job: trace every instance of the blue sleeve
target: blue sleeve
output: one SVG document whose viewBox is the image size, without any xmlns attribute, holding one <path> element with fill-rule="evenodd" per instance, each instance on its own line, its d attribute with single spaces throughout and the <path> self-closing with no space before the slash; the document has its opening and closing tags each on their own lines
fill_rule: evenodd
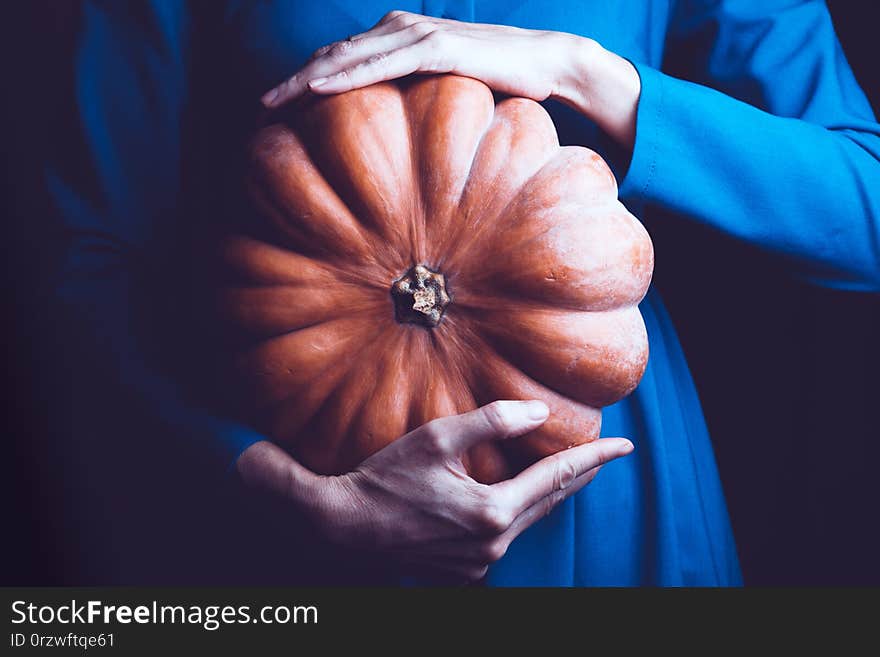
<svg viewBox="0 0 880 657">
<path fill-rule="evenodd" d="M 633 158 L 621 186 L 621 195 L 678 213 L 781 256 L 797 274 L 819 284 L 850 290 L 880 291 L 880 127 L 845 58 L 824 2 L 787 0 L 681 0 L 668 36 L 669 53 L 688 63 L 688 82 L 636 63 L 642 85 Z"/>
<path fill-rule="evenodd" d="M 194 401 L 183 385 L 165 370 L 142 335 L 145 324 L 139 320 L 146 294 L 141 283 L 147 270 L 161 269 L 160 237 L 181 229 L 181 180 L 183 116 L 187 98 L 187 67 L 188 17 L 182 3 L 83 2 L 82 20 L 73 67 L 73 110 L 76 129 L 48 156 L 47 185 L 65 239 L 53 286 L 54 296 L 72 343 L 66 348 L 91 385 L 120 394 L 134 411 L 131 423 L 146 421 L 182 440 L 190 440 L 207 462 L 230 467 L 242 450 L 263 437 L 248 428 L 217 417 Z"/>
</svg>

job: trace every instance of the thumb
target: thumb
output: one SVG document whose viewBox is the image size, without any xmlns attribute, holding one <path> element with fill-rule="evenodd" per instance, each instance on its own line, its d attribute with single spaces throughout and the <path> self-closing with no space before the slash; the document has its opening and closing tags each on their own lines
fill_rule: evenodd
<svg viewBox="0 0 880 657">
<path fill-rule="evenodd" d="M 454 455 L 460 455 L 476 444 L 489 440 L 503 439 L 522 435 L 542 425 L 549 416 L 549 410 L 546 404 L 540 400 L 518 401 L 496 401 L 472 411 L 463 414 L 437 419 L 425 425 L 439 440 L 444 452 Z"/>
</svg>

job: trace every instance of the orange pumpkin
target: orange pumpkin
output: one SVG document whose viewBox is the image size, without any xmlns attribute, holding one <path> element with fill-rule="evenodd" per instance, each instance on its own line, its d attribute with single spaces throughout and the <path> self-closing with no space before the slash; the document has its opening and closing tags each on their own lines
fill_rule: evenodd
<svg viewBox="0 0 880 657">
<path fill-rule="evenodd" d="M 560 146 L 551 118 L 538 103 L 518 97 L 496 101 L 488 87 L 472 79 L 447 75 L 408 79 L 308 101 L 284 119 L 260 130 L 251 144 L 248 187 L 259 218 L 250 234 L 230 236 L 221 249 L 227 276 L 218 300 L 224 323 L 248 339 L 230 358 L 235 374 L 223 385 L 232 389 L 251 422 L 313 470 L 328 474 L 345 472 L 407 432 L 434 418 L 464 412 L 497 399 L 542 399 L 552 411 L 544 426 L 520 438 L 481 445 L 465 456 L 468 471 L 481 482 L 499 481 L 539 458 L 598 437 L 602 408 L 632 392 L 645 370 L 648 352 L 646 331 L 637 306 L 648 288 L 653 268 L 653 247 L 644 228 L 617 199 L 616 181 L 604 161 L 586 147 Z"/>
</svg>

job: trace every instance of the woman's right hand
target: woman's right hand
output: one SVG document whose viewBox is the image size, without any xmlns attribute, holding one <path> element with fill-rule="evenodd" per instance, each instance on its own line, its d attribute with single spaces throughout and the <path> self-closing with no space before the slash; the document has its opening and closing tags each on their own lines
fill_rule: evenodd
<svg viewBox="0 0 880 657">
<path fill-rule="evenodd" d="M 469 580 L 481 579 L 490 564 L 502 558 L 511 542 L 522 532 L 592 480 L 601 465 L 633 451 L 630 441 L 619 438 L 602 439 L 546 457 L 512 478 L 492 485 L 480 484 L 467 475 L 461 456 L 477 443 L 520 436 L 540 426 L 547 419 L 547 406 L 539 401 L 498 401 L 464 414 L 442 418 L 426 423 L 374 454 L 349 474 L 322 477 L 307 470 L 280 448 L 264 440 L 251 446 L 240 457 L 236 466 L 246 482 L 284 494 L 307 512 L 327 539 L 341 545 L 381 552 L 429 571 Z"/>
</svg>

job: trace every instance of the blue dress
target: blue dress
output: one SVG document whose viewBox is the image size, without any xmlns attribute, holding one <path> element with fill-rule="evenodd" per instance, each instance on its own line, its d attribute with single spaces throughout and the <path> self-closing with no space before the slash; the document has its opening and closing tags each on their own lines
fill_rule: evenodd
<svg viewBox="0 0 880 657">
<path fill-rule="evenodd" d="M 195 86 L 192 62 L 209 31 L 224 47 L 208 54 L 227 94 L 217 106 L 218 123 L 246 116 L 261 93 L 298 68 L 315 48 L 368 28 L 392 8 L 463 20 L 569 32 L 588 36 L 634 63 L 642 82 L 633 159 L 621 167 L 613 146 L 590 121 L 554 103 L 547 103 L 564 143 L 586 145 L 603 153 L 617 170 L 622 201 L 650 228 L 653 210 L 675 213 L 776 254 L 795 273 L 819 284 L 850 290 L 880 290 L 880 128 L 844 57 L 824 2 L 781 0 L 553 0 L 453 0 L 399 1 L 391 5 L 361 0 L 327 0 L 323 2 L 228 2 L 206 23 L 180 3 L 155 1 L 135 11 L 133 3 L 86 1 L 74 67 L 80 137 L 76 161 L 88 165 L 87 177 L 54 159 L 48 168 L 50 189 L 61 221 L 70 231 L 56 294 L 102 348 L 123 386 L 142 399 L 144 408 L 223 467 L 261 436 L 191 402 L 134 339 L 131 311 L 136 264 L 159 254 L 164 237 L 183 221 L 189 102 Z M 489 585 L 593 586 L 597 585 L 724 586 L 741 584 L 735 541 L 699 400 L 674 328 L 654 288 L 641 305 L 652 349 L 647 371 L 635 393 L 604 411 L 602 435 L 631 437 L 636 452 L 605 467 L 593 483 L 519 537 L 487 576 Z M 687 70 L 663 71 L 663 63 L 678 53 Z"/>
</svg>

